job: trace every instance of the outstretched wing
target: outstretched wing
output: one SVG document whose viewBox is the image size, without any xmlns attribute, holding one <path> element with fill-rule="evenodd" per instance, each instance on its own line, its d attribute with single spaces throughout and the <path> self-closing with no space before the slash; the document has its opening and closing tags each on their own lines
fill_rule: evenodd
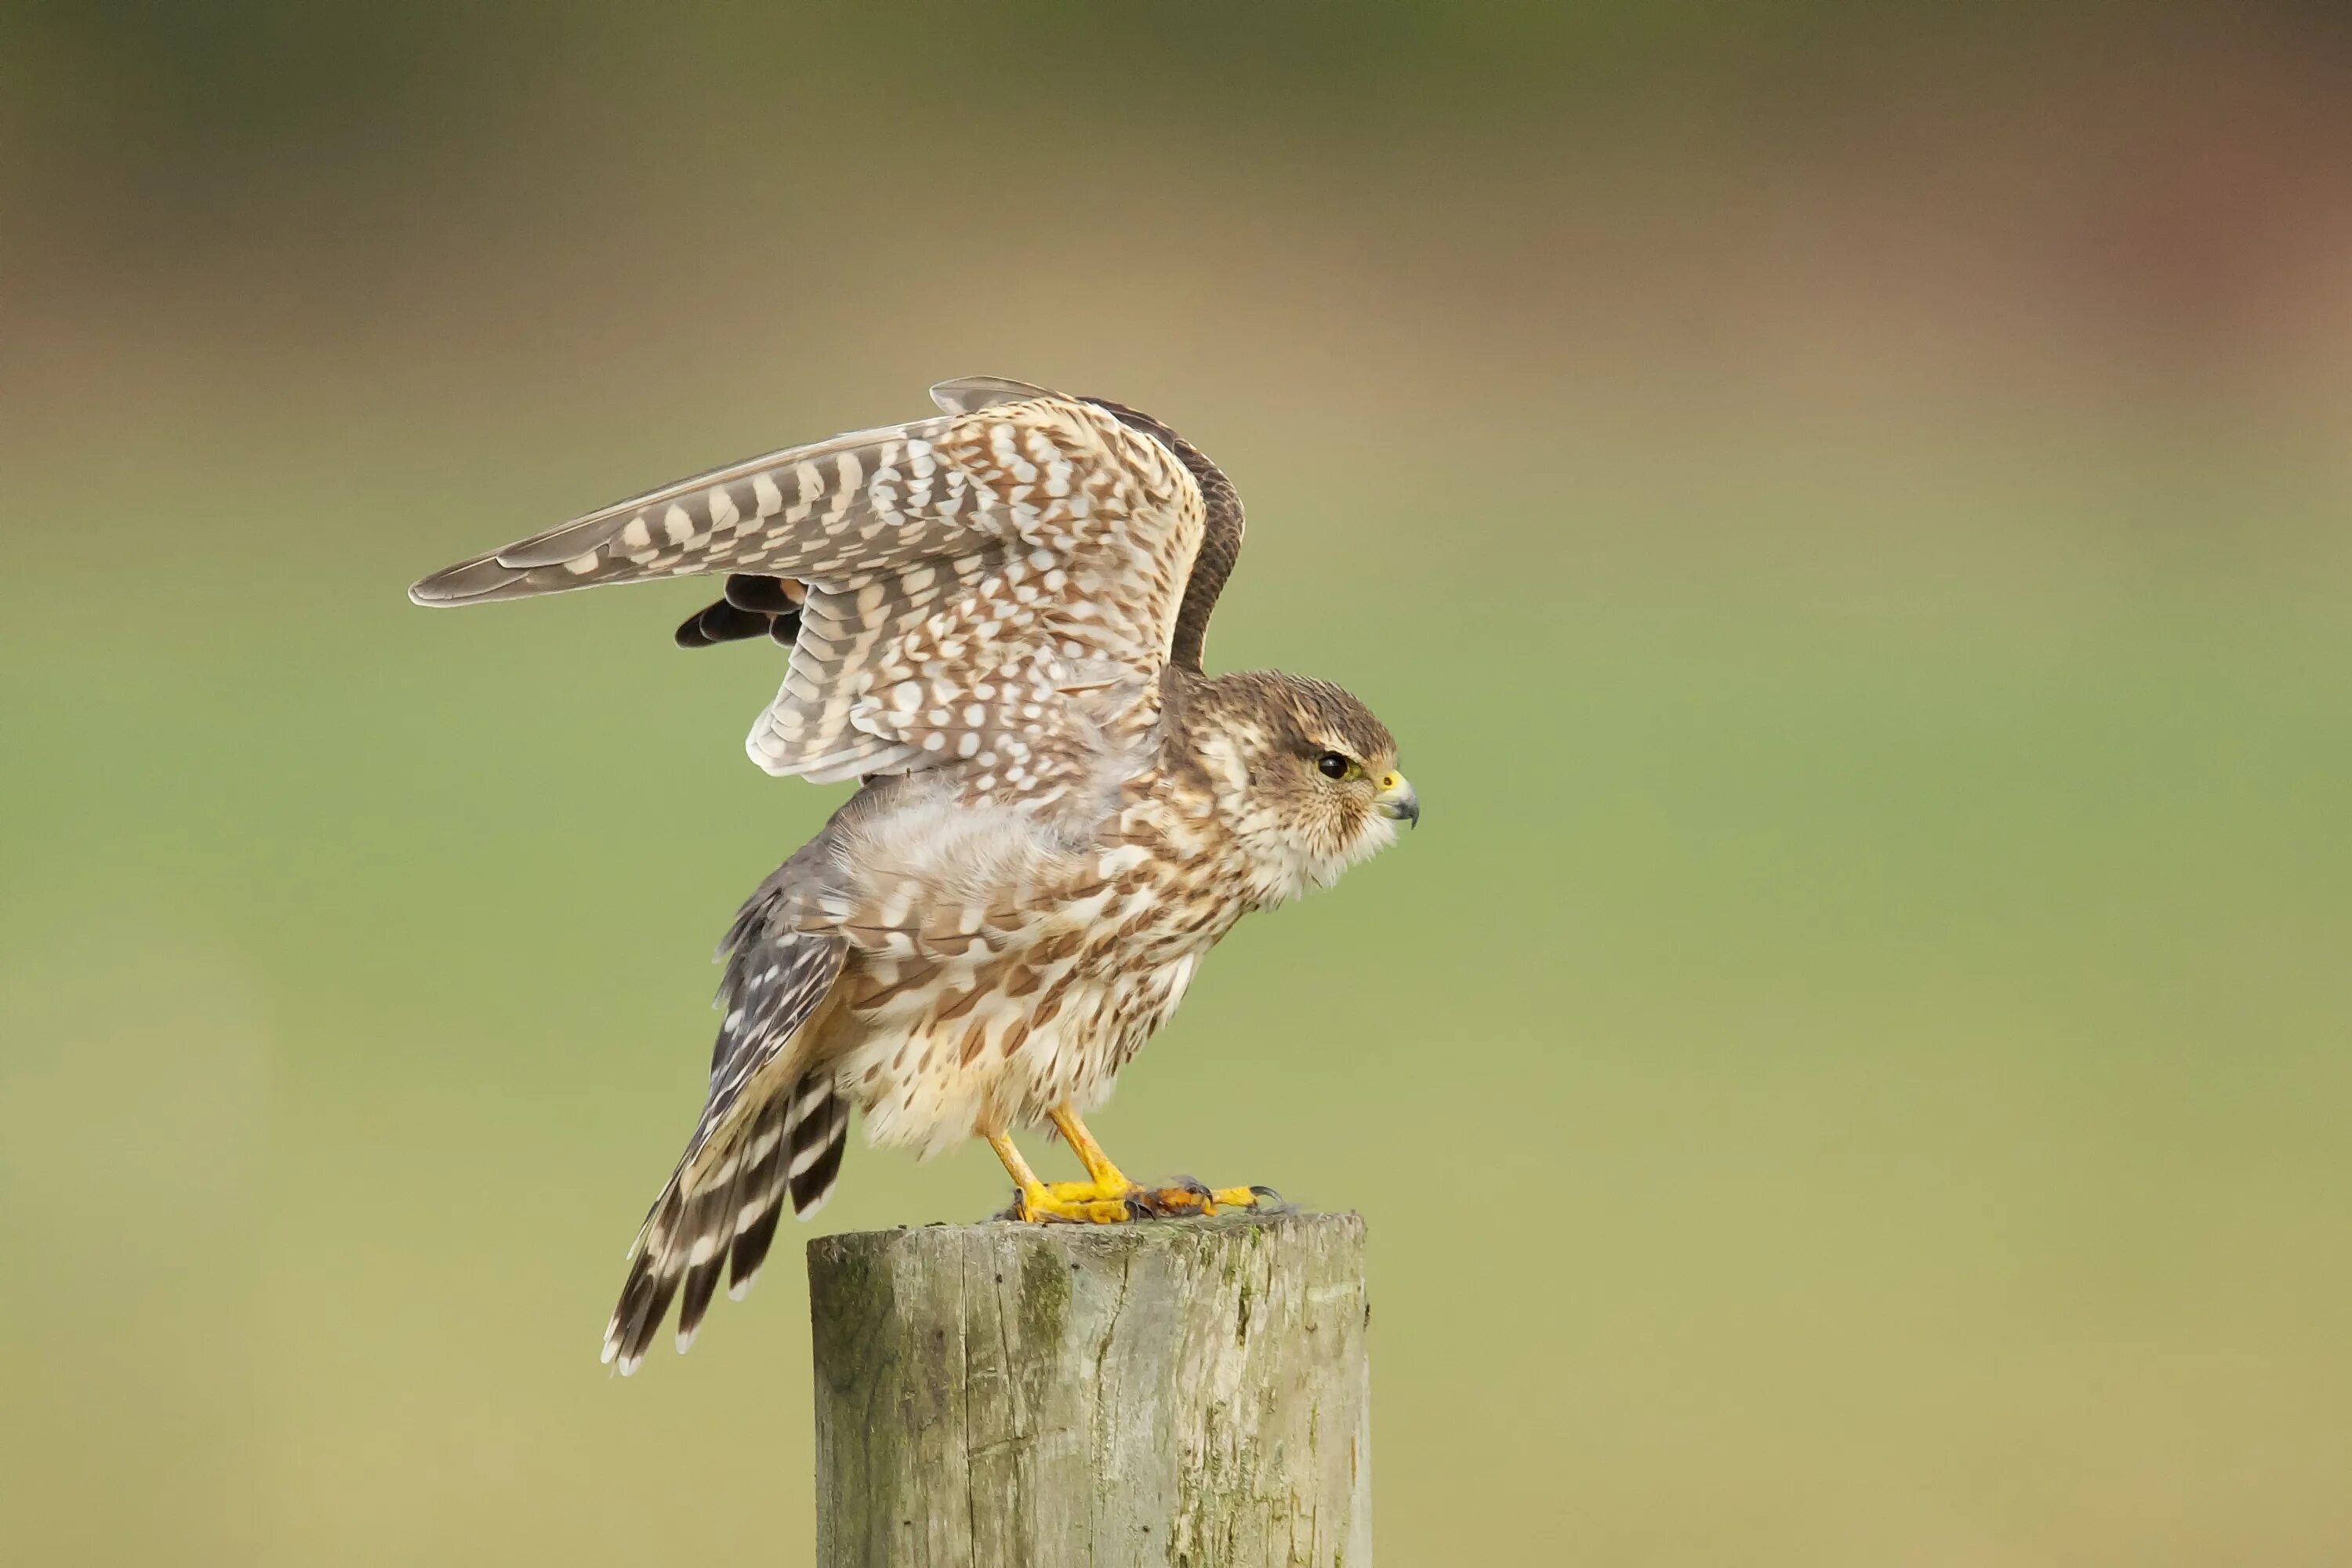
<svg viewBox="0 0 2352 1568">
<path fill-rule="evenodd" d="M 1031 765 L 1071 737 L 1066 691 L 1152 675 L 1168 660 L 1185 585 L 1203 535 L 1204 499 L 1193 474 L 1168 444 L 1100 405 L 995 378 L 971 378 L 934 388 L 942 416 L 772 454 L 677 482 L 432 575 L 410 590 L 416 603 L 439 605 L 482 603 L 609 584 L 714 572 L 793 580 L 808 586 L 787 679 L 747 741 L 751 756 L 770 773 L 824 781 L 981 757 L 996 794 L 1036 795 L 1066 787 L 1062 771 Z"/>
</svg>

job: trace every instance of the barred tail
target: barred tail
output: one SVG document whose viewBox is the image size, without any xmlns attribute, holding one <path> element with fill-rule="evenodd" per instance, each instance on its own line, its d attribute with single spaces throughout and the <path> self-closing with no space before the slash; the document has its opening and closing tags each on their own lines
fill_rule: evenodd
<svg viewBox="0 0 2352 1568">
<path fill-rule="evenodd" d="M 738 1300 L 747 1294 L 770 1250 L 786 1198 L 798 1217 L 808 1218 L 823 1205 L 837 1180 L 845 1146 L 850 1109 L 825 1074 L 813 1073 L 768 1100 L 737 1144 L 696 1172 L 693 1160 L 681 1164 L 655 1204 L 635 1248 L 629 1275 L 604 1334 L 601 1357 L 625 1376 L 635 1372 L 661 1328 L 674 1297 L 678 1303 L 676 1345 L 682 1354 L 695 1339 L 724 1270 L 730 1276 L 729 1295 Z"/>
<path fill-rule="evenodd" d="M 803 1079 L 801 1105 L 786 1133 L 787 1160 L 785 1178 L 795 1217 L 805 1220 L 813 1216 L 829 1197 L 837 1180 L 845 1152 L 849 1117 L 848 1102 L 835 1089 L 829 1080 L 812 1089 L 809 1080 Z M 772 1229 L 775 1208 L 772 1205 L 767 1221 Z"/>
</svg>

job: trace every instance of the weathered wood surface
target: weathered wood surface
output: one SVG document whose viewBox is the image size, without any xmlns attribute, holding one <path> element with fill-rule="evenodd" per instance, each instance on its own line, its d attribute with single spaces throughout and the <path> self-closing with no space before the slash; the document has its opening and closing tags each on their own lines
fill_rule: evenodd
<svg viewBox="0 0 2352 1568">
<path fill-rule="evenodd" d="M 1286 1215 L 1141 1222 L 1112 1226 L 992 1224 L 836 1235 L 809 1244 L 816 1400 L 817 1563 L 824 1568 L 1182 1564 L 1189 1568 L 1367 1568 L 1370 1561 L 1369 1374 L 1363 1224 L 1357 1215 Z"/>
</svg>

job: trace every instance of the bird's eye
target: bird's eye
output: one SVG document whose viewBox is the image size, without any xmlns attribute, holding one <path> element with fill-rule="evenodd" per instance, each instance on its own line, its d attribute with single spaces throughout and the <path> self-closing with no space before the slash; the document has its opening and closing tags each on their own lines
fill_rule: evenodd
<svg viewBox="0 0 2352 1568">
<path fill-rule="evenodd" d="M 1338 779 L 1347 776 L 1352 765 L 1347 757 L 1336 752 L 1325 752 L 1319 758 L 1317 764 L 1320 772 L 1329 778 Z"/>
</svg>

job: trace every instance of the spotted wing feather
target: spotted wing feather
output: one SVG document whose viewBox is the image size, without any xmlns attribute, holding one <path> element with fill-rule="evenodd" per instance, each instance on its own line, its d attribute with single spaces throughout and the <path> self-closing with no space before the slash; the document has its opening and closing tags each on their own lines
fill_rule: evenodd
<svg viewBox="0 0 2352 1568">
<path fill-rule="evenodd" d="M 775 452 L 678 480 L 428 576 L 410 589 L 415 603 L 436 606 L 491 602 L 603 585 L 721 571 L 793 577 L 839 577 L 937 552 L 994 531 L 980 516 L 964 476 L 942 472 L 929 456 L 931 443 L 954 423 L 943 416 Z"/>
<path fill-rule="evenodd" d="M 1066 700 L 1072 690 L 1104 686 L 1103 670 L 1140 682 L 1166 663 L 1187 576 L 1203 534 L 1202 490 L 1171 449 L 1094 404 L 1051 396 L 984 407 L 957 418 L 934 447 L 941 460 L 965 474 L 1003 525 L 996 540 L 841 583 L 813 583 L 792 668 L 778 698 L 753 729 L 747 750 L 766 771 L 824 781 L 976 759 L 982 796 L 1045 801 L 1076 785 L 1102 743 L 1089 719 Z"/>
<path fill-rule="evenodd" d="M 1168 662 L 1184 586 L 1202 542 L 1204 500 L 1195 476 L 1167 443 L 1103 405 L 994 378 L 971 378 L 934 389 L 941 416 L 769 455 L 673 484 L 433 575 L 411 590 L 420 604 L 469 604 L 708 571 L 805 583 L 788 677 L 746 741 L 751 758 L 770 773 L 824 781 L 971 761 L 981 797 L 1042 801 L 1074 786 L 1102 743 L 1095 716 L 1065 700 L 1073 689 L 1102 688 L 1105 668 L 1140 684 Z M 749 621 L 723 610 L 680 630 L 680 641 L 723 640 L 749 629 Z"/>
</svg>

